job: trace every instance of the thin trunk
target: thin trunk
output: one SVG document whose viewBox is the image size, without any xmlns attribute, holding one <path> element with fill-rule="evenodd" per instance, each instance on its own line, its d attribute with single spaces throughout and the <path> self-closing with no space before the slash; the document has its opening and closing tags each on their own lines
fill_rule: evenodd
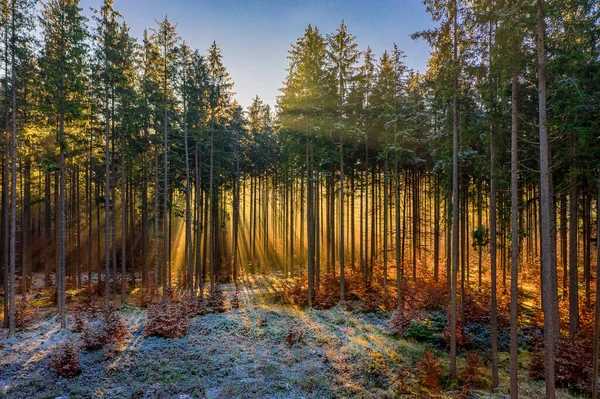
<svg viewBox="0 0 600 399">
<path fill-rule="evenodd" d="M 192 229 L 191 210 L 191 183 L 189 163 L 188 131 L 187 116 L 187 103 L 185 94 L 184 92 L 183 99 L 184 137 L 185 159 L 186 191 L 185 189 L 186 199 L 186 245 L 187 253 L 186 251 L 188 265 L 187 269 L 188 271 L 188 280 L 187 282 L 191 297 L 194 297 L 195 292 L 194 287 L 194 272 Z M 184 72 L 184 84 L 186 80 L 185 71 L 185 64 L 183 68 Z"/>
<path fill-rule="evenodd" d="M 111 230 L 110 211 L 111 207 L 110 198 L 110 166 L 111 162 L 110 145 L 110 121 L 109 98 L 109 82 L 105 82 L 105 127 L 105 302 L 105 307 L 108 308 L 110 299 L 110 234 Z M 108 57 L 108 50 L 105 46 L 105 63 L 106 73 L 108 73 L 109 64 Z M 105 37 L 105 43 L 107 43 L 107 39 Z"/>
<path fill-rule="evenodd" d="M 12 23 L 11 44 L 11 104 L 12 108 L 11 117 L 12 127 L 11 156 L 10 217 L 10 255 L 9 276 L 10 280 L 9 305 L 10 312 L 9 319 L 9 335 L 14 335 L 16 328 L 16 314 L 15 305 L 16 283 L 16 236 L 17 232 L 16 225 L 17 213 L 16 209 L 17 197 L 16 187 L 17 179 L 17 137 L 16 104 L 16 88 L 15 39 L 15 1 L 13 0 L 11 16 Z M 64 166 L 64 155 L 61 150 L 61 167 Z M 62 324 L 64 315 L 61 312 L 61 327 L 64 328 Z"/>
<path fill-rule="evenodd" d="M 452 160 L 453 164 L 452 181 L 452 270 L 451 283 L 450 338 L 450 379 L 455 380 L 457 375 L 456 358 L 456 349 L 457 339 L 456 335 L 457 319 L 457 285 L 459 232 L 458 228 L 459 204 L 458 192 L 459 194 L 458 166 L 458 74 L 455 75 L 454 82 L 454 88 L 452 117 L 453 131 L 453 153 Z M 452 4 L 453 30 L 453 60 L 458 65 L 457 20 L 457 0 L 453 0 Z"/>
<path fill-rule="evenodd" d="M 169 246 L 170 240 L 168 222 L 170 213 L 168 203 L 169 205 L 169 191 L 168 168 L 168 108 L 167 55 L 167 51 L 165 47 L 164 52 L 164 57 L 165 61 L 164 68 L 163 91 L 164 96 L 163 111 L 163 175 L 164 182 L 163 191 L 163 264 L 163 285 L 162 289 L 163 295 L 163 299 L 165 299 L 167 294 L 167 285 L 170 281 L 171 275 L 170 272 L 167 280 L 167 271 L 170 266 L 170 256 Z"/>
<path fill-rule="evenodd" d="M 513 73 L 512 78 L 512 107 L 511 140 L 511 246 L 511 276 L 510 299 L 510 389 L 511 399 L 516 399 L 518 396 L 518 338 L 517 334 L 518 298 L 519 237 L 519 197 L 518 174 L 518 92 L 517 73 Z"/>
<path fill-rule="evenodd" d="M 545 35 L 544 4 L 543 0 L 537 0 L 537 11 L 536 16 L 537 32 L 536 36 L 538 69 L 539 100 L 539 120 L 540 160 L 540 208 L 542 251 L 542 301 L 544 317 L 545 380 L 546 399 L 555 399 L 555 344 L 557 336 L 555 314 L 556 303 L 554 302 L 555 294 L 554 290 L 556 283 L 553 279 L 552 267 L 554 263 L 552 258 L 553 254 L 552 245 L 552 194 L 551 181 L 552 177 L 549 142 L 547 123 L 547 107 L 546 102 L 547 98 L 545 59 Z"/>
<path fill-rule="evenodd" d="M 433 243 L 434 251 L 433 258 L 434 264 L 434 280 L 436 283 L 439 279 L 439 268 L 440 246 L 440 198 L 439 175 L 434 177 L 435 182 L 434 183 L 435 187 L 433 187 L 434 191 L 434 222 Z"/>
<path fill-rule="evenodd" d="M 340 187 L 339 226 L 339 248 L 340 270 L 340 302 L 345 302 L 345 270 L 344 227 L 344 168 L 343 145 L 343 134 L 340 134 L 339 144 L 340 142 Z"/>
<path fill-rule="evenodd" d="M 386 156 L 384 163 L 384 195 L 383 202 L 384 200 L 383 211 L 383 225 L 384 223 L 383 232 L 383 281 L 384 295 L 387 296 L 388 262 L 388 161 Z"/>
<path fill-rule="evenodd" d="M 573 341 L 577 332 L 578 324 L 579 301 L 578 286 L 578 220 L 577 216 L 578 212 L 578 198 L 576 178 L 573 166 L 570 173 L 571 183 L 570 195 L 569 226 L 569 245 L 570 247 L 569 256 L 569 338 Z"/>
<path fill-rule="evenodd" d="M 308 244 L 308 308 L 312 307 L 312 302 L 314 290 L 314 262 L 315 252 L 314 243 L 315 239 L 314 222 L 314 206 L 313 202 L 314 200 L 312 174 L 312 169 L 309 144 L 309 140 L 307 137 L 306 142 L 306 173 L 307 195 L 307 222 Z M 343 292 L 343 287 L 341 287 L 341 292 Z"/>
<path fill-rule="evenodd" d="M 126 278 L 127 246 L 127 194 L 125 162 L 125 150 L 126 146 L 125 137 L 125 126 L 121 126 L 121 143 L 122 147 L 121 162 L 121 285 L 120 289 L 121 299 L 121 304 L 125 304 L 126 300 Z M 132 269 L 132 275 L 133 273 L 133 265 L 131 265 Z"/>
<path fill-rule="evenodd" d="M 233 190 L 234 190 L 233 219 L 233 243 L 232 247 L 233 253 L 233 280 L 237 285 L 238 273 L 239 252 L 238 245 L 240 211 L 240 159 L 239 149 L 240 145 L 240 133 L 238 129 L 235 134 L 237 134 L 235 146 L 235 151 L 236 169 Z"/>
<path fill-rule="evenodd" d="M 397 299 L 397 305 L 398 309 L 402 309 L 402 295 L 401 286 L 402 282 L 400 256 L 400 180 L 399 163 L 396 159 L 395 164 L 395 173 L 394 173 L 396 181 L 395 194 L 395 246 L 396 268 L 396 277 Z"/>
<path fill-rule="evenodd" d="M 597 211 L 596 216 L 597 220 L 596 241 L 597 254 L 596 263 L 596 283 L 595 292 L 596 296 L 595 303 L 595 310 L 593 336 L 593 367 L 592 390 L 592 398 L 597 399 L 598 395 L 598 360 L 600 329 L 600 178 L 598 179 L 597 196 Z"/>
</svg>

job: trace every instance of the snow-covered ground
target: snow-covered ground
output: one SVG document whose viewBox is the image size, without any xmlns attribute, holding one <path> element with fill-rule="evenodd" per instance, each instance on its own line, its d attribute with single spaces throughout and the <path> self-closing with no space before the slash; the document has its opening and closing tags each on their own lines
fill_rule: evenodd
<svg viewBox="0 0 600 399">
<path fill-rule="evenodd" d="M 82 374 L 72 379 L 58 378 L 50 364 L 49 352 L 61 340 L 81 341 L 80 334 L 68 330 L 60 331 L 58 317 L 49 315 L 36 322 L 29 330 L 20 332 L 14 337 L 0 339 L 0 398 L 217 398 L 371 398 L 432 397 L 416 389 L 415 365 L 423 354 L 423 345 L 397 339 L 386 324 L 391 314 L 380 312 L 366 314 L 351 312 L 339 307 L 324 311 L 306 310 L 273 304 L 271 299 L 277 280 L 265 277 L 246 281 L 241 290 L 241 309 L 195 317 L 186 337 L 179 339 L 143 338 L 145 310 L 132 306 L 121 307 L 121 313 L 128 326 L 129 334 L 121 345 L 96 351 L 82 351 Z M 399 368 L 409 369 L 412 375 L 406 383 L 413 388 L 411 394 L 400 396 L 398 374 Z M 541 384 L 524 386 L 523 397 L 542 398 Z M 225 295 L 231 296 L 232 286 L 224 286 Z"/>
<path fill-rule="evenodd" d="M 69 380 L 57 377 L 50 364 L 49 354 L 54 345 L 63 340 L 80 341 L 80 334 L 60 329 L 56 316 L 48 316 L 17 336 L 0 340 L 0 397 L 21 398 L 289 398 L 393 397 L 394 365 L 403 360 L 402 352 L 412 357 L 404 360 L 412 364 L 422 353 L 422 349 L 393 338 L 385 322 L 390 316 L 384 312 L 367 315 L 350 313 L 340 308 L 324 311 L 304 310 L 262 302 L 260 292 L 268 291 L 270 284 L 266 281 L 254 280 L 241 291 L 241 309 L 195 317 L 186 337 L 181 339 L 143 338 L 144 309 L 130 306 L 123 307 L 120 312 L 127 323 L 130 334 L 120 347 L 93 351 L 82 351 L 82 374 Z"/>
</svg>

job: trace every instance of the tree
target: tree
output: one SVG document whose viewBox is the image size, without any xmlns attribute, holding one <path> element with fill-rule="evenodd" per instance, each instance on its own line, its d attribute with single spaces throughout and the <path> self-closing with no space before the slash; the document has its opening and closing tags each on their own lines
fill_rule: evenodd
<svg viewBox="0 0 600 399">
<path fill-rule="evenodd" d="M 352 85 L 355 77 L 356 66 L 360 53 L 358 50 L 358 45 L 354 42 L 355 36 L 351 35 L 347 32 L 347 28 L 343 19 L 335 34 L 327 36 L 327 40 L 328 48 L 327 52 L 330 71 L 335 80 L 336 105 L 334 105 L 337 120 L 336 129 L 339 135 L 339 168 L 340 179 L 339 208 L 339 246 L 340 268 L 340 300 L 342 303 L 345 299 L 344 285 L 345 287 L 345 261 L 344 256 L 345 252 L 344 243 L 344 183 L 344 130 L 348 130 L 344 124 L 344 120 L 346 116 L 346 104 L 347 86 Z"/>
<path fill-rule="evenodd" d="M 557 311 L 556 294 L 557 295 L 556 287 L 554 250 L 553 251 L 554 242 L 552 222 L 552 177 L 547 119 L 547 97 L 545 58 L 545 38 L 546 34 L 544 16 L 545 8 L 543 0 L 538 0 L 536 4 L 536 22 L 537 26 L 536 37 L 538 73 L 539 117 L 539 133 L 540 147 L 539 151 L 540 161 L 540 202 L 542 285 L 542 302 L 544 317 L 545 380 L 546 388 L 546 398 L 555 398 L 555 343 L 557 336 L 556 326 L 558 321 L 556 317 Z"/>
<path fill-rule="evenodd" d="M 183 119 L 183 123 L 185 158 L 185 176 L 186 184 L 185 188 L 186 204 L 185 212 L 186 234 L 186 247 L 187 265 L 186 269 L 188 273 L 187 284 L 190 291 L 190 295 L 194 296 L 193 263 L 193 250 L 192 231 L 191 208 L 191 183 L 189 161 L 188 130 L 187 109 L 188 111 L 187 88 L 190 73 L 189 69 L 191 60 L 190 59 L 191 55 L 189 47 L 185 43 L 181 46 L 182 74 L 182 87 Z"/>
<path fill-rule="evenodd" d="M 105 294 L 105 307 L 108 308 L 110 301 L 110 292 L 111 232 L 111 161 L 111 115 L 115 114 L 111 108 L 111 97 L 114 98 L 114 90 L 116 75 L 117 39 L 118 19 L 120 15 L 114 9 L 114 0 L 105 0 L 103 5 L 97 13 L 96 21 L 97 21 L 96 35 L 97 47 L 96 52 L 98 69 L 103 86 L 100 90 L 99 96 L 103 96 L 104 108 L 105 156 L 105 187 L 104 194 L 105 216 Z"/>
<path fill-rule="evenodd" d="M 57 136 L 57 144 L 59 148 L 59 158 L 58 165 L 59 175 L 58 214 L 59 222 L 57 246 L 58 261 L 57 266 L 57 278 L 58 304 L 61 323 L 61 329 L 66 327 L 65 313 L 66 279 L 66 217 L 65 194 L 65 153 L 69 150 L 67 138 L 65 134 L 65 123 L 77 117 L 80 111 L 82 98 L 85 87 L 84 69 L 86 49 L 85 40 L 87 33 L 85 27 L 86 20 L 81 11 L 78 0 L 48 0 L 43 6 L 40 21 L 43 30 L 44 46 L 40 63 L 44 88 L 44 93 L 47 99 L 47 113 L 56 117 L 58 121 Z"/>
<path fill-rule="evenodd" d="M 217 242 L 217 231 L 218 189 L 217 184 L 221 184 L 221 179 L 216 180 L 218 171 L 215 164 L 215 137 L 217 129 L 221 130 L 225 127 L 224 122 L 231 109 L 231 90 L 233 85 L 230 81 L 229 75 L 222 61 L 222 53 L 214 41 L 209 49 L 207 60 L 209 81 L 209 139 L 210 152 L 209 175 L 209 226 L 208 226 L 210 238 L 209 253 L 211 290 L 213 290 L 218 282 L 216 278 L 217 270 L 216 260 Z M 226 138 L 228 135 L 223 134 L 220 138 Z M 226 143 L 217 141 L 217 145 Z"/>
<path fill-rule="evenodd" d="M 162 83 L 163 117 L 162 121 L 163 139 L 163 190 L 162 188 L 163 204 L 162 213 L 163 255 L 162 270 L 163 286 L 162 290 L 163 296 L 166 299 L 167 289 L 170 279 L 170 254 L 169 247 L 170 239 L 168 227 L 169 223 L 169 133 L 169 107 L 172 95 L 172 89 L 170 85 L 171 80 L 176 71 L 176 61 L 178 54 L 178 47 L 180 39 L 176 32 L 176 25 L 172 24 L 166 15 L 162 22 L 158 22 L 158 28 L 153 30 L 153 38 L 159 51 L 157 60 L 161 68 L 159 72 L 160 79 Z"/>
</svg>

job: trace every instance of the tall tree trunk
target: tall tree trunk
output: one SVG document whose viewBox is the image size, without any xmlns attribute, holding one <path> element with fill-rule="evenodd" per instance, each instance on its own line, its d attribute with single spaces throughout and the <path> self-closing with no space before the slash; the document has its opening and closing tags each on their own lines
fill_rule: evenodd
<svg viewBox="0 0 600 399">
<path fill-rule="evenodd" d="M 490 138 L 490 152 L 491 156 L 490 167 L 490 173 L 491 177 L 490 182 L 490 262 L 491 284 L 491 323 L 492 377 L 492 391 L 496 389 L 499 385 L 498 370 L 497 341 L 497 293 L 496 289 L 497 273 L 497 255 L 496 206 L 497 179 L 496 164 L 496 129 L 495 122 L 492 122 Z"/>
<path fill-rule="evenodd" d="M 215 238 L 216 240 L 215 231 L 215 220 L 214 216 L 215 210 L 214 208 L 215 202 L 214 183 L 214 109 L 211 117 L 210 136 L 210 154 L 209 177 L 209 219 L 210 217 L 209 226 L 210 241 L 209 248 L 210 278 L 210 288 L 212 292 L 215 288 Z"/>
<path fill-rule="evenodd" d="M 537 10 L 536 15 L 537 33 L 536 42 L 537 46 L 539 106 L 540 172 L 540 208 L 542 251 L 542 304 L 544 316 L 545 379 L 546 391 L 546 398 L 555 399 L 555 343 L 557 336 L 555 314 L 555 309 L 557 305 L 554 301 L 556 283 L 553 279 L 552 267 L 554 263 L 552 258 L 553 254 L 552 245 L 552 192 L 551 184 L 552 174 L 550 162 L 550 153 L 547 123 L 547 100 L 545 54 L 545 35 L 544 4 L 543 0 L 537 0 Z"/>
<path fill-rule="evenodd" d="M 158 145 L 155 149 L 154 160 L 154 222 L 154 289 L 158 291 L 159 283 L 159 253 L 160 249 L 159 242 L 159 225 L 160 215 L 159 198 L 160 194 L 159 185 L 159 166 Z M 164 285 L 167 283 L 163 281 Z"/>
<path fill-rule="evenodd" d="M 562 292 L 563 299 L 567 297 L 568 285 L 568 266 L 569 262 L 568 255 L 567 232 L 567 196 L 566 192 L 561 193 L 560 206 L 560 228 L 561 248 L 560 252 L 563 271 Z"/>
<path fill-rule="evenodd" d="M 457 319 L 457 283 L 458 261 L 459 228 L 458 221 L 459 212 L 458 205 L 459 207 L 458 151 L 458 73 L 455 72 L 452 116 L 453 132 L 453 151 L 452 160 L 453 164 L 452 175 L 452 256 L 451 291 L 450 344 L 450 378 L 455 379 L 457 374 L 456 361 L 456 349 L 457 339 L 456 335 Z M 458 9 L 457 4 L 457 0 L 453 0 L 452 5 L 453 31 L 453 60 L 457 68 L 459 62 L 457 53 L 458 45 L 457 41 L 458 39 L 457 15 Z"/>
<path fill-rule="evenodd" d="M 396 268 L 396 277 L 397 299 L 397 306 L 399 311 L 403 310 L 402 309 L 402 289 L 401 291 L 402 283 L 401 267 L 400 250 L 400 180 L 399 163 L 397 159 L 395 162 L 395 174 L 396 186 L 394 191 L 395 193 L 395 246 Z"/>
<path fill-rule="evenodd" d="M 185 93 L 183 96 L 183 104 L 184 108 L 183 112 L 184 124 L 184 135 L 185 157 L 185 165 L 186 187 L 185 196 L 186 194 L 186 247 L 188 280 L 187 283 L 190 294 L 193 298 L 195 293 L 194 286 L 193 248 L 192 231 L 191 208 L 191 183 L 189 161 L 188 133 L 187 114 L 187 103 Z M 184 67 L 184 82 L 186 81 L 185 72 L 185 64 Z"/>
<path fill-rule="evenodd" d="M 127 195 L 125 159 L 125 150 L 126 146 L 125 137 L 125 124 L 121 128 L 121 143 L 122 147 L 121 162 L 121 234 L 121 286 L 120 288 L 121 304 L 125 304 L 126 300 L 126 278 L 127 246 Z M 132 274 L 133 272 L 133 264 L 132 267 Z"/>
<path fill-rule="evenodd" d="M 236 132 L 235 154 L 236 168 L 233 190 L 234 201 L 233 208 L 233 243 L 232 247 L 233 253 L 233 279 L 235 284 L 237 284 L 238 276 L 239 251 L 238 246 L 239 246 L 238 241 L 240 217 L 240 156 L 239 152 L 240 146 L 240 132 L 238 129 Z"/>
<path fill-rule="evenodd" d="M 518 339 L 517 332 L 518 326 L 517 322 L 518 310 L 518 283 L 519 249 L 519 198 L 518 175 L 518 89 L 517 74 L 513 72 L 512 79 L 511 147 L 511 254 L 511 275 L 510 298 L 510 389 L 511 399 L 516 399 L 518 396 Z"/>
<path fill-rule="evenodd" d="M 340 270 L 340 302 L 345 302 L 345 270 L 344 227 L 344 171 L 343 138 L 343 134 L 340 133 L 340 137 L 339 141 L 340 145 L 340 193 L 339 197 L 340 201 L 339 208 L 339 248 Z"/>
<path fill-rule="evenodd" d="M 170 282 L 171 276 L 170 272 L 167 279 L 167 270 L 170 270 L 170 252 L 169 247 L 170 243 L 169 226 L 170 215 L 169 204 L 168 155 L 168 103 L 167 60 L 167 52 L 165 47 L 165 55 L 163 90 L 164 95 L 163 112 L 163 146 L 163 178 L 164 182 L 163 189 L 163 270 L 163 285 L 162 289 L 163 295 L 163 300 L 166 300 L 167 290 L 167 286 Z"/>
<path fill-rule="evenodd" d="M 384 189 L 383 222 L 384 224 L 383 231 L 383 281 L 384 294 L 387 298 L 387 290 L 388 268 L 388 202 L 388 165 L 387 154 L 384 163 Z"/>
<path fill-rule="evenodd" d="M 93 136 L 90 132 L 90 140 L 89 161 L 87 169 L 87 178 L 86 180 L 87 184 L 87 188 L 86 192 L 88 209 L 88 237 L 87 276 L 87 284 L 91 284 L 92 280 L 92 268 L 93 246 L 93 217 L 92 184 L 93 157 L 92 153 L 93 147 Z"/>
<path fill-rule="evenodd" d="M 569 257 L 569 338 L 574 341 L 578 326 L 579 299 L 578 288 L 578 229 L 578 204 L 577 181 L 573 166 L 570 173 L 571 185 L 570 193 L 569 228 L 569 247 L 570 245 Z"/>
<path fill-rule="evenodd" d="M 65 189 L 65 165 L 64 120 L 64 110 L 59 110 L 59 145 L 60 149 L 59 160 L 59 210 L 58 247 L 58 285 L 58 303 L 61 329 L 66 328 L 66 222 Z"/>
<path fill-rule="evenodd" d="M 110 265 L 111 221 L 110 219 L 111 207 L 110 171 L 111 158 L 110 149 L 110 120 L 109 97 L 109 83 L 106 82 L 107 87 L 105 87 L 105 302 L 105 307 L 108 308 L 110 300 Z M 105 46 L 105 52 L 106 62 L 105 67 L 108 72 L 108 50 Z"/>
<path fill-rule="evenodd" d="M 412 260 L 413 278 L 413 282 L 416 282 L 417 278 L 417 262 L 418 240 L 418 179 L 416 170 L 413 169 L 412 174 L 412 188 L 411 186 L 412 194 Z"/>
<path fill-rule="evenodd" d="M 306 173 L 307 195 L 307 222 L 308 244 L 308 307 L 312 307 L 312 302 L 314 290 L 314 266 L 315 250 L 314 246 L 315 242 L 314 209 L 314 197 L 313 188 L 314 186 L 313 181 L 309 142 L 308 136 L 306 142 Z M 340 286 L 340 292 L 343 293 L 343 286 Z"/>
<path fill-rule="evenodd" d="M 597 210 L 596 217 L 597 221 L 596 240 L 597 255 L 596 260 L 596 284 L 595 291 L 596 291 L 594 323 L 593 336 L 593 367 L 592 390 L 592 398 L 597 399 L 598 395 L 598 367 L 600 328 L 600 179 L 599 177 L 597 188 Z"/>
<path fill-rule="evenodd" d="M 23 207 L 22 240 L 23 255 L 22 264 L 22 294 L 25 295 L 29 287 L 29 284 L 32 280 L 31 231 L 31 212 L 30 208 L 31 196 L 31 163 L 30 159 L 25 159 L 24 166 L 23 202 L 22 207 Z"/>
<path fill-rule="evenodd" d="M 439 269 L 440 247 L 440 205 L 441 207 L 440 198 L 440 181 L 439 176 L 436 175 L 434 178 L 434 217 L 433 248 L 434 252 L 433 256 L 434 266 L 434 280 L 436 283 L 439 279 Z"/>
<path fill-rule="evenodd" d="M 11 30 L 11 104 L 12 110 L 11 115 L 12 129 L 11 152 L 11 181 L 10 190 L 11 194 L 10 205 L 10 255 L 9 276 L 10 280 L 9 305 L 10 312 L 9 319 L 9 335 L 14 335 L 16 328 L 16 314 L 15 305 L 16 283 L 16 238 L 17 232 L 16 225 L 17 213 L 16 209 L 17 197 L 16 185 L 17 181 L 17 141 L 16 98 L 16 73 L 15 54 L 16 50 L 15 43 L 15 1 L 12 2 L 11 19 L 12 23 Z M 61 159 L 64 165 L 64 157 L 61 146 Z M 62 322 L 63 313 L 61 316 L 61 327 L 63 327 Z"/>
</svg>

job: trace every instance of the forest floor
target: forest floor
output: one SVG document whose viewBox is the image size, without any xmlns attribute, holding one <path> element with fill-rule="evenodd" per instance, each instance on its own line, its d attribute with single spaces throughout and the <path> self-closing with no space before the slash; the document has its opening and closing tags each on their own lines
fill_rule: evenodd
<svg viewBox="0 0 600 399">
<path fill-rule="evenodd" d="M 240 308 L 194 318 L 185 338 L 180 339 L 144 338 L 143 329 L 146 310 L 136 306 L 123 306 L 120 311 L 128 327 L 129 334 L 121 344 L 96 351 L 82 351 L 81 362 L 82 374 L 70 379 L 58 378 L 50 364 L 49 352 L 61 340 L 81 341 L 80 335 L 69 328 L 60 331 L 58 318 L 50 313 L 42 314 L 32 326 L 8 339 L 4 330 L 0 344 L 0 398 L 237 398 L 385 398 L 408 397 L 466 397 L 460 392 L 431 393 L 421 390 L 416 380 L 418 361 L 423 357 L 424 345 L 414 341 L 398 339 L 386 323 L 392 314 L 385 312 L 363 313 L 348 311 L 340 306 L 327 310 L 304 310 L 296 307 L 275 304 L 272 299 L 277 281 L 274 277 L 259 277 L 246 280 L 240 292 Z M 499 392 L 493 396 L 482 391 L 471 391 L 467 397 L 484 398 L 504 398 L 508 390 L 508 354 L 500 353 L 501 385 Z M 527 380 L 527 369 L 523 366 L 520 372 L 520 396 L 527 398 L 543 398 L 543 383 Z M 448 361 L 446 351 L 433 349 L 446 369 Z M 399 379 L 398 369 L 410 369 L 412 377 Z M 234 287 L 224 284 L 223 289 L 227 297 L 231 296 Z M 410 393 L 402 396 L 401 385 L 408 386 Z M 564 391 L 559 391 L 558 398 L 573 397 Z M 526 363 L 528 354 L 524 352 L 522 361 Z M 68 327 L 73 324 L 69 316 Z"/>
</svg>

